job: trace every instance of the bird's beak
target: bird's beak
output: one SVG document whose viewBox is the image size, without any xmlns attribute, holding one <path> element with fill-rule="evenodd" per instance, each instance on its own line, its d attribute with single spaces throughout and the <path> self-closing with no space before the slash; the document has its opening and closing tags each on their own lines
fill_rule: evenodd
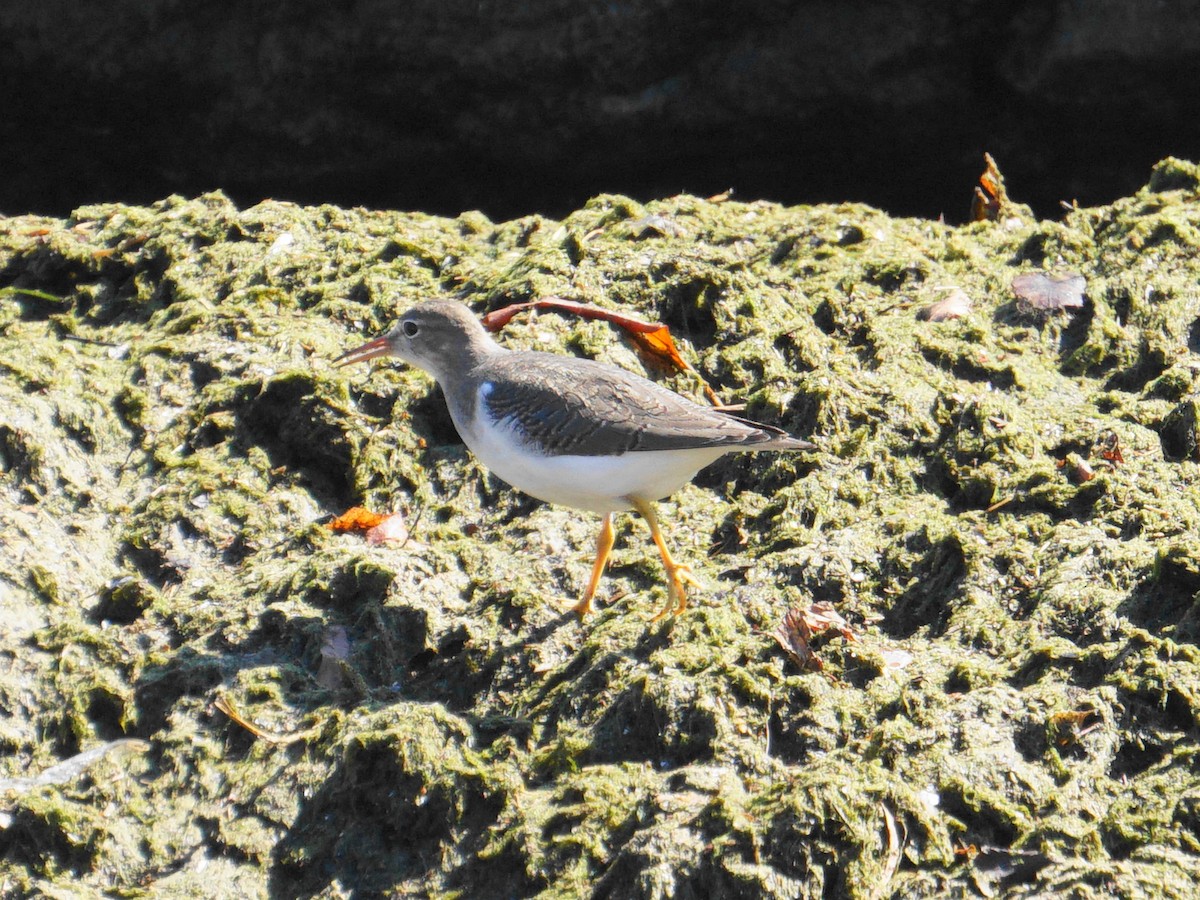
<svg viewBox="0 0 1200 900">
<path fill-rule="evenodd" d="M 370 341 L 344 354 L 333 361 L 334 367 L 340 367 L 373 359 L 392 354 L 392 349 L 385 335 Z"/>
</svg>

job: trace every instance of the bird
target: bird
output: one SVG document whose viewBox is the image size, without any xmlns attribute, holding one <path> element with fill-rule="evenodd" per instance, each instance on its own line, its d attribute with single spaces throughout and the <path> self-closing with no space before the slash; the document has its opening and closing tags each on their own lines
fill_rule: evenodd
<svg viewBox="0 0 1200 900">
<path fill-rule="evenodd" d="M 651 621 L 687 609 L 687 586 L 700 587 L 689 565 L 677 561 L 669 549 L 653 505 L 688 483 L 700 470 L 728 453 L 743 451 L 815 451 L 817 447 L 782 430 L 701 405 L 624 368 L 593 360 L 538 351 L 509 350 L 496 342 L 464 302 L 442 299 L 422 301 L 408 309 L 388 332 L 332 360 L 337 367 L 394 356 L 430 374 L 443 391 L 451 419 L 466 446 L 487 469 L 514 488 L 546 502 L 598 513 L 602 518 L 591 575 L 581 599 L 571 609 L 581 620 L 588 615 L 614 543 L 613 514 L 634 509 L 646 522 L 666 570 L 668 601 Z"/>
</svg>

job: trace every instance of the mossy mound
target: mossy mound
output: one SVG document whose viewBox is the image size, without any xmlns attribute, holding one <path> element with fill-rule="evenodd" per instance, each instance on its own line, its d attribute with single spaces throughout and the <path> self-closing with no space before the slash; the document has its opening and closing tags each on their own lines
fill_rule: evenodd
<svg viewBox="0 0 1200 900">
<path fill-rule="evenodd" d="M 863 206 L 795 208 L 679 197 L 649 204 L 603 195 L 560 222 L 533 217 L 507 223 L 267 203 L 240 211 L 220 194 L 141 207 L 93 205 L 65 220 L 25 217 L 0 220 L 0 606 L 1 884 L 27 895 L 85 888 L 121 896 L 734 896 L 845 897 L 1019 895 L 1190 897 L 1200 876 L 1200 439 L 1200 170 L 1168 159 L 1137 196 L 1042 223 L 1021 212 L 964 227 L 892 218 Z M 597 522 L 591 515 L 535 504 L 486 475 L 463 448 L 428 377 L 400 366 L 335 370 L 328 362 L 418 300 L 460 292 L 477 310 L 559 294 L 668 322 L 685 355 L 725 400 L 822 445 L 822 455 L 727 456 L 661 508 L 671 539 L 705 585 L 682 616 L 647 624 L 665 598 L 661 568 L 641 524 L 624 519 L 596 615 L 581 626 L 563 612 L 584 585 Z M 547 314 L 511 323 L 501 341 L 641 366 L 610 326 Z M 824 671 L 801 671 L 770 636 L 787 610 L 832 602 L 858 638 L 819 638 Z M 1086 305 L 1072 312 L 1031 312 L 1009 289 L 1015 274 L 1044 269 L 1086 276 Z M 378 547 L 325 528 L 327 518 L 358 502 L 409 515 L 412 539 Z M 917 311 L 957 290 L 972 303 L 964 318 L 924 322 Z M 109 745 L 68 776 L 50 766 Z"/>
</svg>

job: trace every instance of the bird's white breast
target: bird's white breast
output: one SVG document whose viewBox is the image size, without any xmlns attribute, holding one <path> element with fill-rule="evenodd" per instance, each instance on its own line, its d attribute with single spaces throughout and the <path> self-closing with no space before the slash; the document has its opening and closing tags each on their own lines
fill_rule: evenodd
<svg viewBox="0 0 1200 900">
<path fill-rule="evenodd" d="M 681 450 L 635 451 L 616 456 L 546 455 L 524 441 L 510 419 L 490 419 L 484 400 L 491 390 L 491 384 L 485 381 L 478 389 L 472 428 L 451 410 L 456 426 L 468 447 L 490 471 L 511 485 L 541 500 L 601 513 L 630 509 L 632 505 L 627 498 L 631 496 L 650 501 L 664 498 L 692 479 L 698 471 L 728 452 L 723 448 L 701 448 Z"/>
</svg>

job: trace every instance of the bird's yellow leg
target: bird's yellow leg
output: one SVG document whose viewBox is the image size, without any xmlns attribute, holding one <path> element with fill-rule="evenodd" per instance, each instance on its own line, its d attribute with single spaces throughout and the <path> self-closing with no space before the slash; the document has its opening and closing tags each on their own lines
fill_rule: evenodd
<svg viewBox="0 0 1200 900">
<path fill-rule="evenodd" d="M 571 610 L 578 615 L 581 620 L 591 611 L 592 601 L 598 585 L 605 568 L 614 543 L 614 533 L 612 525 L 612 513 L 604 514 L 599 535 L 597 540 L 596 555 L 590 579 L 587 587 L 582 598 Z"/>
<path fill-rule="evenodd" d="M 671 613 L 677 614 L 682 612 L 687 605 L 685 585 L 700 586 L 700 582 L 694 577 L 689 565 L 678 563 L 674 560 L 667 546 L 659 525 L 653 504 L 640 498 L 628 497 L 634 507 L 646 521 L 662 558 L 668 578 L 668 603 L 650 621 L 656 621 Z"/>
</svg>

